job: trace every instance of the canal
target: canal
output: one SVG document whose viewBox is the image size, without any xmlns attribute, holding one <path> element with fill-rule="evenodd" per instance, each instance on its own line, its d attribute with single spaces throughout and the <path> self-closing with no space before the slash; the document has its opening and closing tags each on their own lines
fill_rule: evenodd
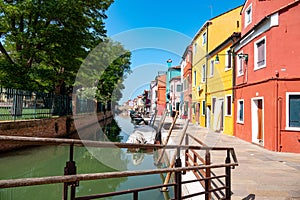
<svg viewBox="0 0 300 200">
<path fill-rule="evenodd" d="M 33 147 L 15 151 L 1 155 L 0 160 L 0 179 L 11 179 L 50 176 L 63 175 L 65 166 L 69 156 L 69 146 L 44 146 L 42 147 Z M 137 151 L 130 152 L 126 149 L 110 149 L 75 147 L 74 158 L 77 168 L 77 174 L 89 173 L 109 172 L 127 170 L 134 170 L 156 169 L 154 162 L 155 153 L 151 152 L 145 153 Z M 80 196 L 94 194 L 117 191 L 154 185 L 162 184 L 163 180 L 162 175 L 148 175 L 146 176 L 140 176 L 124 178 L 111 179 L 91 181 L 82 181 L 76 189 L 76 196 Z M 52 185 L 31 186 L 16 188 L 0 189 L 0 200 L 41 200 L 50 200 L 61 199 L 62 195 L 63 184 L 50 184 Z M 103 127 L 103 133 L 94 133 L 99 134 L 106 133 L 105 137 L 112 141 L 125 142 L 134 128 L 130 121 L 130 118 L 117 116 L 112 122 Z M 163 193 L 158 190 L 141 192 L 138 199 L 147 200 L 156 200 L 168 198 L 169 195 L 173 197 L 173 194 Z M 115 200 L 123 200 L 132 199 L 132 194 L 117 197 L 105 198 Z"/>
</svg>

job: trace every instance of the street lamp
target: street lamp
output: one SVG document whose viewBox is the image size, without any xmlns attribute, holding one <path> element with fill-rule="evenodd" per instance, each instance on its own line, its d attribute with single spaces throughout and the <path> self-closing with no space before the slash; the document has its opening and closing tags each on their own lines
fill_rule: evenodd
<svg viewBox="0 0 300 200">
<path fill-rule="evenodd" d="M 171 59 L 168 59 L 167 62 L 168 67 L 171 67 L 172 61 Z"/>
<path fill-rule="evenodd" d="M 217 54 L 215 58 L 215 63 L 218 64 L 220 63 L 219 59 L 219 55 L 227 55 L 238 56 L 240 58 L 244 59 L 247 64 L 248 60 L 248 54 L 244 54 L 242 53 L 236 54 L 232 52 L 228 53 L 230 54 Z"/>
</svg>

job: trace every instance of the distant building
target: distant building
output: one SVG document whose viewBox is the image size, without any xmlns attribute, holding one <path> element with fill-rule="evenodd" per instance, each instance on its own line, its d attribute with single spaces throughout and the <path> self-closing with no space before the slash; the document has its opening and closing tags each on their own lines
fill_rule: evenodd
<svg viewBox="0 0 300 200">
<path fill-rule="evenodd" d="M 192 80 L 192 64 L 191 66 L 192 58 L 192 45 L 189 45 L 186 49 L 182 57 L 181 65 L 182 87 L 182 111 L 181 118 L 186 119 L 191 119 L 192 111 L 191 107 L 192 103 L 192 84 L 191 86 Z"/>
</svg>

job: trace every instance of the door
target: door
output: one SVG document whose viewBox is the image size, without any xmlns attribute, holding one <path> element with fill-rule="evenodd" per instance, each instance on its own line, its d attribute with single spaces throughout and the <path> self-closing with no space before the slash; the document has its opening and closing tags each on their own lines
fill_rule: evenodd
<svg viewBox="0 0 300 200">
<path fill-rule="evenodd" d="M 252 107 L 251 111 L 252 117 L 252 142 L 258 144 L 263 145 L 264 137 L 264 112 L 263 103 L 263 99 L 252 99 Z"/>
</svg>

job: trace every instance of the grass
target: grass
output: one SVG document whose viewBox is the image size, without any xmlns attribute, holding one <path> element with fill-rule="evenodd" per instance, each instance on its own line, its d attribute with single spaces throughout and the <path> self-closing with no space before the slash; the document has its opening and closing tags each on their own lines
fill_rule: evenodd
<svg viewBox="0 0 300 200">
<path fill-rule="evenodd" d="M 0 108 L 0 121 L 20 120 L 32 119 L 49 118 L 52 116 L 51 113 L 51 109 L 45 109 L 39 108 L 35 109 L 33 108 L 23 108 L 22 112 L 22 116 L 12 116 L 10 112 L 11 110 L 11 108 L 9 107 L 7 108 Z"/>
</svg>

